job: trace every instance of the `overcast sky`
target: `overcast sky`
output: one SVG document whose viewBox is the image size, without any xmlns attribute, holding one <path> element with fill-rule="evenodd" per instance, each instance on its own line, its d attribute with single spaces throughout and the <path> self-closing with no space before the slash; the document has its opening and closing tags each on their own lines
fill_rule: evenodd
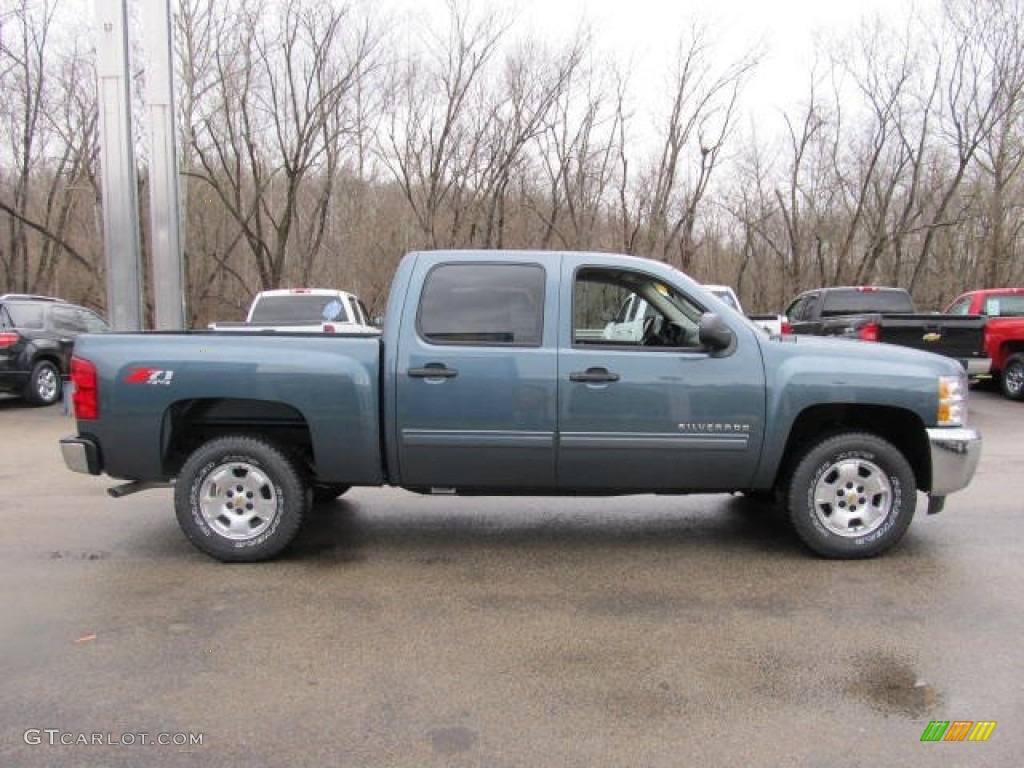
<svg viewBox="0 0 1024 768">
<path fill-rule="evenodd" d="M 741 51 L 758 44 L 765 54 L 745 98 L 748 107 L 760 112 L 787 106 L 806 93 L 814 56 L 814 40 L 819 37 L 850 37 L 865 18 L 879 16 L 894 24 L 900 24 L 914 8 L 934 8 L 940 0 L 761 0 L 543 0 L 461 0 L 475 11 L 488 5 L 515 13 L 517 30 L 556 40 L 569 39 L 582 20 L 590 24 L 598 49 L 618 52 L 634 74 L 634 89 L 664 77 L 664 68 L 683 31 L 696 19 L 710 23 L 722 33 L 721 50 L 724 57 L 738 58 Z M 390 0 L 397 7 L 428 18 L 431 14 L 444 15 L 445 0 Z"/>
</svg>

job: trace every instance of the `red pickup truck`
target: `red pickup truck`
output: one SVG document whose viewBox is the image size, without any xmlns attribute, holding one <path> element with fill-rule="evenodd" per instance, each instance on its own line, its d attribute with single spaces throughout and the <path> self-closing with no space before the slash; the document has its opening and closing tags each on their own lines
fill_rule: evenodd
<svg viewBox="0 0 1024 768">
<path fill-rule="evenodd" d="M 1024 400 L 1024 287 L 976 290 L 965 293 L 954 300 L 944 311 L 948 314 L 965 315 L 983 315 L 987 317 L 984 334 L 985 351 L 991 360 L 991 373 L 999 381 L 1004 396 L 1016 400 Z"/>
</svg>

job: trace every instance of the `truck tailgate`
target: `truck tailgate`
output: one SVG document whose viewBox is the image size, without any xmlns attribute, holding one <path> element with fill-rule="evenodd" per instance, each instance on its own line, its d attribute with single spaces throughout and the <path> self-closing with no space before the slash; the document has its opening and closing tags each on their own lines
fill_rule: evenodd
<svg viewBox="0 0 1024 768">
<path fill-rule="evenodd" d="M 880 320 L 879 341 L 933 352 L 964 361 L 984 358 L 984 330 L 986 318 L 979 316 L 954 317 L 942 315 L 918 315 L 886 315 Z"/>
</svg>

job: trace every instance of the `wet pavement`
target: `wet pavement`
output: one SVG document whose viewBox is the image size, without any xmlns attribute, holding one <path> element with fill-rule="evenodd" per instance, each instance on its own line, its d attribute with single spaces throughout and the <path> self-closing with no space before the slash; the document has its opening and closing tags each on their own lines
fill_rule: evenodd
<svg viewBox="0 0 1024 768">
<path fill-rule="evenodd" d="M 505 499 L 424 498 L 396 490 L 360 489 L 314 511 L 292 550 L 275 563 L 219 565 L 193 549 L 176 527 L 169 489 L 113 500 L 104 493 L 111 481 L 65 471 L 55 441 L 74 427 L 59 407 L 35 409 L 0 400 L 0 577 L 4 586 L 0 647 L 0 765 L 493 766 L 1019 766 L 1024 750 L 1024 613 L 1024 548 L 1019 527 L 1024 510 L 1024 405 L 981 391 L 972 398 L 972 419 L 987 441 L 976 481 L 935 517 L 924 516 L 924 496 L 908 535 L 892 553 L 868 562 L 829 562 L 808 554 L 776 514 L 741 498 Z M 920 742 L 933 721 L 997 721 L 988 742 Z"/>
</svg>

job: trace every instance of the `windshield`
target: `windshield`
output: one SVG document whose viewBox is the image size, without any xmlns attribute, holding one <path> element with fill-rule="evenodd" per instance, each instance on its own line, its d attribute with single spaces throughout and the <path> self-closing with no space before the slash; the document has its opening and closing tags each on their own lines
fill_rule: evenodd
<svg viewBox="0 0 1024 768">
<path fill-rule="evenodd" d="M 829 291 L 826 295 L 821 316 L 856 314 L 874 312 L 892 314 L 913 314 L 915 310 L 910 295 L 902 291 L 890 290 L 863 290 L 852 289 Z"/>
<path fill-rule="evenodd" d="M 715 288 L 711 288 L 709 289 L 712 294 L 735 310 L 739 309 L 733 294 L 730 290 Z"/>
<path fill-rule="evenodd" d="M 258 324 L 319 324 L 323 322 L 347 322 L 348 320 L 344 304 L 335 297 L 328 295 L 297 295 L 265 296 L 258 301 L 253 311 L 250 322 Z"/>
</svg>

